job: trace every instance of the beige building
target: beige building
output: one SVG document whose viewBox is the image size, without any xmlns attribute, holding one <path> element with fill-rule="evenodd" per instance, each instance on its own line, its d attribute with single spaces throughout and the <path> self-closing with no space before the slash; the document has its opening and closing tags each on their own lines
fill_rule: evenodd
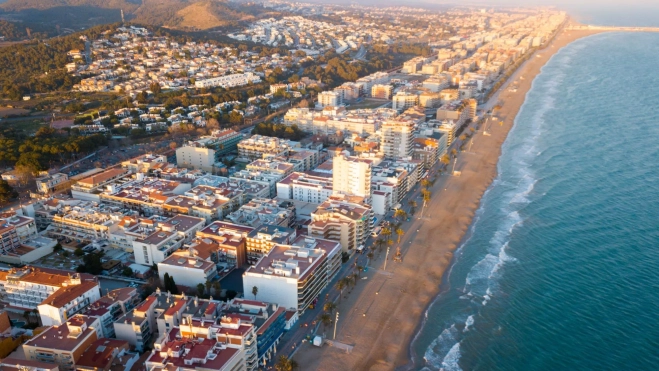
<svg viewBox="0 0 659 371">
<path fill-rule="evenodd" d="M 198 169 L 210 172 L 214 172 L 215 156 L 215 150 L 207 147 L 202 141 L 192 141 L 176 149 L 177 166 L 181 167 Z"/>
<path fill-rule="evenodd" d="M 377 162 L 376 159 L 360 158 L 342 155 L 338 155 L 333 160 L 333 180 L 332 184 L 334 193 L 363 197 L 369 200 L 371 193 L 371 168 Z"/>
<path fill-rule="evenodd" d="M 409 108 L 413 107 L 419 104 L 419 96 L 413 93 L 402 91 L 404 92 L 399 92 L 394 95 L 392 103 L 392 108 L 400 112 L 404 111 Z"/>
<path fill-rule="evenodd" d="M 402 158 L 411 156 L 412 152 L 412 146 L 414 138 L 414 124 L 410 121 L 391 120 L 384 123 L 381 130 L 382 134 L 382 141 L 381 146 L 384 156 L 388 158 Z"/>
<path fill-rule="evenodd" d="M 393 91 L 393 85 L 377 84 L 372 86 L 371 91 L 371 95 L 373 98 L 388 99 L 392 99 Z"/>
<path fill-rule="evenodd" d="M 366 240 L 370 235 L 373 221 L 373 214 L 371 208 L 367 205 L 360 201 L 364 199 L 334 196 L 319 205 L 315 211 L 311 213 L 311 222 L 308 226 L 308 236 L 336 241 L 340 243 L 344 252 L 351 252 L 364 244 Z"/>
</svg>

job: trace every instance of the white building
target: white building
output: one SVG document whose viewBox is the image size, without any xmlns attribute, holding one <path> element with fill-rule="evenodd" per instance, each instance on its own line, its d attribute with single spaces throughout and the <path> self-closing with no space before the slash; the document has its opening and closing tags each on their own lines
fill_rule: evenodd
<svg viewBox="0 0 659 371">
<path fill-rule="evenodd" d="M 100 291 L 100 286 L 98 282 L 90 281 L 81 281 L 78 274 L 77 278 L 72 278 L 67 285 L 60 288 L 47 298 L 37 307 L 40 315 L 42 326 L 62 325 L 70 317 L 86 308 L 91 304 L 101 298 Z"/>
<path fill-rule="evenodd" d="M 275 245 L 271 251 L 260 259 L 256 265 L 248 269 L 243 275 L 243 287 L 250 292 L 253 287 L 257 287 L 259 300 L 276 303 L 285 308 L 294 309 L 303 313 L 333 278 L 340 267 L 341 255 L 341 247 L 338 242 L 301 236 L 291 245 Z"/>
<path fill-rule="evenodd" d="M 142 236 L 132 241 L 136 263 L 149 266 L 163 261 L 170 255 L 181 247 L 185 243 L 191 242 L 196 232 L 202 229 L 205 224 L 205 219 L 190 216 L 178 215 L 163 222 L 153 222 L 150 224 L 142 224 L 140 232 Z"/>
<path fill-rule="evenodd" d="M 240 86 L 246 85 L 249 83 L 257 83 L 261 81 L 259 76 L 249 72 L 241 74 L 233 74 L 207 79 L 195 81 L 195 88 L 201 88 L 220 87 L 224 88 Z"/>
<path fill-rule="evenodd" d="M 397 93 L 393 97 L 392 104 L 392 108 L 400 112 L 404 111 L 409 108 L 416 106 L 419 102 L 419 98 L 417 94 L 412 93 L 403 91 Z"/>
<path fill-rule="evenodd" d="M 210 172 L 214 172 L 215 156 L 215 150 L 207 147 L 202 141 L 191 141 L 183 146 L 176 149 L 176 158 L 178 167 L 199 169 Z"/>
<path fill-rule="evenodd" d="M 343 104 L 343 95 L 334 91 L 326 91 L 318 94 L 318 99 L 317 106 L 323 108 L 321 107 L 334 106 L 338 106 Z"/>
<path fill-rule="evenodd" d="M 158 271 L 160 278 L 164 283 L 164 276 L 166 273 L 173 277 L 177 285 L 181 285 L 194 288 L 200 283 L 204 284 L 205 282 L 213 279 L 217 273 L 216 265 L 211 261 L 204 260 L 200 257 L 195 255 L 193 251 L 177 251 L 168 257 L 163 261 L 158 263 Z"/>
<path fill-rule="evenodd" d="M 338 194 L 353 195 L 370 199 L 371 191 L 371 168 L 376 163 L 375 159 L 352 157 L 347 157 L 343 155 L 338 155 L 333 160 L 333 192 Z"/>
<path fill-rule="evenodd" d="M 316 203 L 321 203 L 333 194 L 333 178 L 328 176 L 326 177 L 298 172 L 295 172 L 285 178 L 277 184 L 277 198 L 284 199 L 288 199 L 305 202 Z"/>
<path fill-rule="evenodd" d="M 382 139 L 381 146 L 384 156 L 388 158 L 402 158 L 411 156 L 412 154 L 414 135 L 414 126 L 412 122 L 406 121 L 391 120 L 384 123 L 381 130 L 382 134 Z"/>
<path fill-rule="evenodd" d="M 68 182 L 68 175 L 61 173 L 54 174 L 39 178 L 36 179 L 37 191 L 43 194 L 47 194 L 53 192 L 58 185 Z"/>
</svg>

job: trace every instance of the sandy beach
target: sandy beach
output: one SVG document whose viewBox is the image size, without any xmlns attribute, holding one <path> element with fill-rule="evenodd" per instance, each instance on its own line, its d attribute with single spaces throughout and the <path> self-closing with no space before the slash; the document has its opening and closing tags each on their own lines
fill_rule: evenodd
<svg viewBox="0 0 659 371">
<path fill-rule="evenodd" d="M 418 211 L 414 220 L 404 225 L 408 231 L 401 239 L 400 246 L 404 246 L 402 263 L 393 262 L 390 255 L 386 272 L 382 271 L 385 253 L 378 254 L 370 264 L 368 272 L 361 275 L 368 278 L 359 282 L 350 294 L 346 291 L 338 308 L 340 315 L 337 331 L 337 341 L 355 346 L 350 354 L 336 348 L 326 346 L 318 348 L 305 343 L 294 357 L 300 366 L 300 370 L 390 370 L 398 368 L 405 369 L 411 367 L 410 343 L 418 330 L 421 319 L 429 304 L 437 295 L 444 272 L 450 265 L 454 250 L 459 246 L 472 221 L 482 196 L 497 175 L 497 164 L 502 145 L 535 77 L 553 54 L 564 46 L 578 39 L 599 32 L 590 30 L 560 32 L 549 46 L 539 51 L 520 67 L 510 80 L 491 100 L 491 105 L 497 104 L 501 107 L 494 113 L 504 124 L 493 123 L 489 128 L 489 136 L 484 135 L 482 126 L 473 137 L 474 143 L 470 153 L 463 152 L 459 155 L 456 170 L 462 171 L 460 176 L 440 175 L 431 189 L 433 197 L 422 218 Z M 514 81 L 517 86 L 515 93 L 506 87 Z"/>
</svg>

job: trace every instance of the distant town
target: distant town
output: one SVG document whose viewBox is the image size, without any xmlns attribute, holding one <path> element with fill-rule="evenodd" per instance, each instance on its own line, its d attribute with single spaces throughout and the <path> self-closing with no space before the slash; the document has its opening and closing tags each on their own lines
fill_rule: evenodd
<svg viewBox="0 0 659 371">
<path fill-rule="evenodd" d="M 52 104 L 52 93 L 25 92 L 11 109 L 33 110 L 0 120 L 0 129 L 41 119 L 33 132 L 17 138 L 4 133 L 0 198 L 4 205 L 0 221 L 0 299 L 4 307 L 0 315 L 2 369 L 87 370 L 195 369 L 202 370 L 283 370 L 303 342 L 319 346 L 339 318 L 335 308 L 346 287 L 355 286 L 375 255 L 384 254 L 394 263 L 400 257 L 400 237 L 408 232 L 402 222 L 420 216 L 433 196 L 429 188 L 437 175 L 448 170 L 479 124 L 492 118 L 492 111 L 481 107 L 537 48 L 542 47 L 566 21 L 566 13 L 543 9 L 455 9 L 441 13 L 412 8 L 342 7 L 272 1 L 262 4 L 291 16 L 257 19 L 226 35 L 236 43 L 250 42 L 251 48 L 225 46 L 209 41 L 187 41 L 156 33 L 148 27 L 126 24 L 80 39 L 85 47 L 66 51 L 64 69 L 72 82 L 65 98 Z M 397 66 L 378 69 L 369 61 L 379 50 L 406 56 Z M 254 45 L 282 48 L 287 52 L 270 53 L 253 50 Z M 342 81 L 321 78 L 327 70 L 341 71 Z M 58 109 L 39 111 L 25 107 L 36 103 Z"/>
</svg>

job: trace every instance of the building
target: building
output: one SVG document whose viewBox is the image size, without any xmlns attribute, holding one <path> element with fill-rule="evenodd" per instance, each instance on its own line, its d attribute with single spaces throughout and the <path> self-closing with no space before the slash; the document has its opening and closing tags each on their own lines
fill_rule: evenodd
<svg viewBox="0 0 659 371">
<path fill-rule="evenodd" d="M 255 228 L 265 224 L 289 227 L 294 225 L 296 216 L 295 207 L 286 203 L 273 199 L 269 199 L 255 198 L 235 211 L 226 216 L 226 219 L 236 224 L 244 225 Z"/>
<path fill-rule="evenodd" d="M 160 279 L 164 281 L 164 275 L 168 274 L 173 277 L 177 285 L 187 286 L 194 289 L 199 283 L 204 284 L 208 281 L 212 280 L 217 274 L 217 269 L 215 263 L 196 255 L 196 251 L 192 248 L 187 251 L 182 250 L 175 252 L 164 260 L 158 263 L 158 272 Z"/>
<path fill-rule="evenodd" d="M 134 177 L 123 179 L 119 182 L 108 185 L 107 190 L 100 194 L 100 198 L 101 202 L 111 205 L 138 212 L 141 216 L 163 215 L 166 202 L 188 191 L 191 187 L 191 180 L 181 181 L 169 180 L 151 177 L 147 177 L 142 173 L 137 173 Z"/>
<path fill-rule="evenodd" d="M 7 217 L 0 218 L 0 255 L 6 255 L 15 253 L 21 246 L 29 240 L 37 237 L 37 229 L 35 219 L 15 214 Z"/>
<path fill-rule="evenodd" d="M 243 288 L 257 287 L 259 299 L 277 304 L 284 308 L 294 309 L 301 313 L 307 309 L 334 277 L 341 264 L 341 246 L 337 242 L 323 239 L 300 236 L 292 245 L 277 244 L 252 267 L 243 274 Z"/>
<path fill-rule="evenodd" d="M 441 99 L 438 93 L 428 92 L 424 92 L 420 94 L 419 95 L 419 104 L 421 107 L 428 108 L 434 108 L 440 105 L 441 103 Z"/>
<path fill-rule="evenodd" d="M 47 326 L 56 325 L 60 325 L 73 315 L 85 309 L 94 302 L 101 298 L 99 282 L 89 281 L 81 281 L 77 273 L 78 278 L 73 278 L 65 285 L 58 289 L 37 306 L 38 311 L 40 315 L 42 325 Z"/>
<path fill-rule="evenodd" d="M 99 194 L 105 190 L 105 186 L 117 180 L 121 179 L 130 175 L 130 171 L 122 168 L 113 168 L 80 180 L 76 184 L 72 185 L 71 190 L 72 197 L 76 199 L 100 202 Z"/>
<path fill-rule="evenodd" d="M 369 199 L 371 192 L 371 169 L 373 165 L 377 163 L 374 159 L 360 158 L 341 155 L 333 158 L 333 193 L 338 194 L 353 195 Z"/>
<path fill-rule="evenodd" d="M 423 81 L 422 86 L 427 89 L 429 89 L 431 92 L 438 93 L 444 89 L 448 88 L 450 81 L 448 77 L 444 75 L 440 74 L 441 75 L 434 75 Z"/>
<path fill-rule="evenodd" d="M 91 344 L 80 357 L 75 364 L 76 371 L 106 371 L 115 370 L 120 367 L 123 370 L 129 370 L 135 364 L 139 357 L 139 354 L 130 352 L 128 341 L 104 338 L 100 338 Z"/>
<path fill-rule="evenodd" d="M 13 268 L 7 271 L 0 271 L 0 291 L 4 302 L 13 307 L 23 308 L 27 310 L 37 309 L 40 304 L 48 304 L 50 299 L 58 298 L 57 303 L 63 303 L 62 307 L 67 310 L 67 316 L 74 314 L 71 310 L 78 311 L 84 309 L 85 302 L 88 304 L 100 298 L 96 277 L 84 274 L 71 274 L 70 272 L 44 268 L 27 267 Z M 60 289 L 74 287 L 89 282 L 97 286 L 95 294 L 91 285 L 85 284 L 84 288 L 90 288 L 79 296 L 73 297 L 68 301 L 62 299 L 70 296 L 57 294 Z M 54 314 L 53 318 L 61 318 L 58 309 L 58 314 Z M 46 324 L 53 319 L 46 319 Z"/>
<path fill-rule="evenodd" d="M 150 173 L 157 169 L 161 168 L 164 165 L 168 164 L 166 156 L 162 155 L 155 155 L 150 153 L 146 153 L 148 154 L 141 155 L 121 163 L 122 168 L 129 170 L 133 173 Z"/>
<path fill-rule="evenodd" d="M 51 363 L 57 364 L 62 371 L 72 371 L 76 369 L 75 365 L 89 347 L 99 338 L 97 331 L 94 326 L 97 326 L 97 321 L 89 317 L 80 315 L 76 315 L 69 319 L 61 326 L 53 326 L 48 328 L 23 344 L 22 348 L 24 353 L 25 359 L 32 361 Z"/>
<path fill-rule="evenodd" d="M 59 185 L 63 185 L 68 183 L 69 179 L 67 174 L 59 173 L 48 175 L 49 176 L 41 177 L 36 179 L 37 191 L 43 194 L 48 194 L 54 192 Z"/>
<path fill-rule="evenodd" d="M 295 229 L 282 226 L 270 225 L 265 224 L 253 230 L 247 235 L 246 244 L 246 251 L 247 263 L 254 265 L 258 260 L 269 252 L 276 244 L 289 244 L 295 239 L 297 234 Z"/>
<path fill-rule="evenodd" d="M 402 72 L 411 74 L 416 73 L 421 70 L 422 67 L 424 63 L 424 58 L 422 57 L 415 57 L 410 60 L 406 61 L 403 65 Z"/>
<path fill-rule="evenodd" d="M 64 238 L 75 241 L 88 243 L 99 240 L 109 239 L 111 233 L 117 229 L 119 223 L 125 216 L 134 214 L 135 213 L 118 206 L 101 204 L 91 201 L 83 201 L 70 206 L 62 205 L 52 216 L 51 224 L 46 228 L 46 234 L 53 238 Z"/>
<path fill-rule="evenodd" d="M 216 159 L 234 151 L 237 149 L 237 144 L 243 139 L 243 134 L 230 129 L 220 129 L 212 132 L 211 137 L 215 139 L 213 142 L 208 143 L 209 146 L 212 146 L 215 151 Z"/>
<path fill-rule="evenodd" d="M 428 170 L 436 164 L 440 158 L 447 153 L 448 144 L 447 140 L 448 136 L 438 132 L 437 133 L 433 133 L 429 136 L 416 138 L 414 140 L 412 158 L 415 160 L 420 160 L 423 164 L 424 169 Z"/>
<path fill-rule="evenodd" d="M 370 206 L 366 205 L 355 197 L 349 197 L 333 196 L 318 206 L 315 211 L 311 213 L 311 221 L 308 225 L 308 236 L 331 240 L 339 242 L 344 252 L 351 252 L 356 250 L 360 246 L 364 245 L 367 239 L 370 235 L 373 223 L 373 213 Z"/>
<path fill-rule="evenodd" d="M 82 314 L 92 318 L 97 318 L 100 324 L 102 337 L 111 338 L 115 338 L 114 321 L 136 306 L 140 301 L 138 291 L 134 288 L 127 287 L 117 289 L 110 291 L 107 295 L 92 303 Z"/>
<path fill-rule="evenodd" d="M 318 100 L 316 106 L 321 108 L 328 107 L 339 106 L 343 104 L 343 94 L 333 91 L 326 91 L 318 94 Z"/>
<path fill-rule="evenodd" d="M 301 172 L 295 172 L 277 183 L 277 198 L 282 199 L 288 199 L 298 201 L 314 203 L 321 203 L 333 194 L 333 180 L 332 176 L 324 176 L 320 173 L 309 174 Z"/>
<path fill-rule="evenodd" d="M 227 88 L 246 85 L 250 83 L 257 83 L 261 81 L 259 76 L 251 72 L 239 74 L 233 74 L 207 79 L 199 80 L 195 81 L 195 88 L 205 88 L 218 87 Z"/>
<path fill-rule="evenodd" d="M 266 155 L 271 155 L 276 157 L 283 156 L 287 156 L 291 150 L 300 147 L 300 143 L 284 139 L 277 138 L 258 135 L 255 135 L 250 138 L 241 140 L 237 145 L 239 157 L 254 160 L 262 158 Z"/>
<path fill-rule="evenodd" d="M 214 149 L 208 147 L 206 143 L 212 140 L 212 138 L 207 137 L 203 137 L 197 140 L 188 142 L 182 146 L 176 149 L 176 153 L 177 165 L 180 167 L 198 169 L 205 171 L 212 172 L 215 170 L 216 154 Z"/>
<path fill-rule="evenodd" d="M 207 226 L 197 233 L 197 239 L 192 242 L 188 247 L 194 249 L 198 255 L 207 260 L 212 261 L 226 269 L 241 268 L 246 262 L 246 251 L 247 237 L 254 229 L 250 227 L 218 221 Z"/>
<path fill-rule="evenodd" d="M 453 101 L 445 104 L 437 110 L 437 120 L 444 121 L 453 121 L 457 128 L 461 128 L 471 117 L 470 113 L 471 109 L 468 101 L 466 100 L 464 101 Z"/>
<path fill-rule="evenodd" d="M 156 221 L 148 219 L 143 219 L 138 231 L 141 236 L 132 241 L 136 263 L 149 266 L 163 261 L 175 251 L 182 247 L 184 243 L 191 242 L 197 231 L 201 230 L 205 224 L 205 219 L 182 215 L 179 215 L 163 221 Z"/>
<path fill-rule="evenodd" d="M 438 127 L 438 131 L 443 134 L 446 138 L 447 142 L 447 146 L 449 146 L 453 143 L 458 126 L 452 121 L 445 121 Z"/>
<path fill-rule="evenodd" d="M 388 84 L 376 84 L 371 87 L 371 97 L 375 98 L 384 99 L 388 99 L 388 100 L 392 99 L 393 91 L 393 86 Z"/>
<path fill-rule="evenodd" d="M 381 130 L 382 136 L 381 148 L 383 153 L 386 158 L 403 158 L 411 156 L 414 138 L 414 126 L 412 122 L 399 120 L 389 120 L 384 123 Z"/>
<path fill-rule="evenodd" d="M 402 112 L 409 108 L 413 107 L 419 104 L 419 97 L 417 94 L 405 91 L 400 91 L 394 95 L 392 99 L 392 108 L 398 112 Z"/>
</svg>

